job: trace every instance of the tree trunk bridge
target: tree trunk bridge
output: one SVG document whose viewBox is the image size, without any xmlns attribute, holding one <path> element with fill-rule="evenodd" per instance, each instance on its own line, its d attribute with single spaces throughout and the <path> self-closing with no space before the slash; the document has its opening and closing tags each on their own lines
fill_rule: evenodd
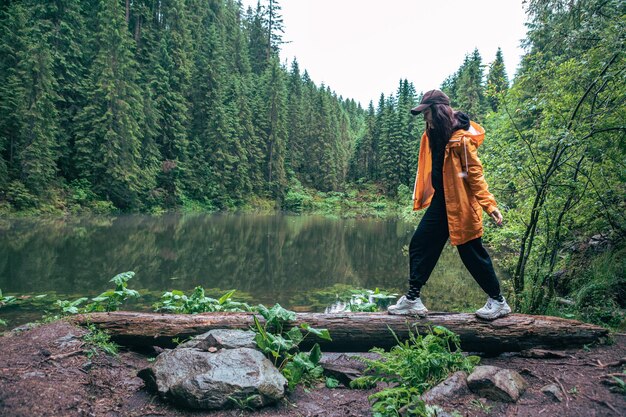
<svg viewBox="0 0 626 417">
<path fill-rule="evenodd" d="M 345 313 L 333 314 L 311 313 L 298 313 L 296 321 L 291 326 L 307 323 L 316 328 L 327 328 L 333 341 L 325 341 L 309 335 L 300 346 L 305 349 L 317 341 L 325 351 L 350 352 L 367 351 L 374 347 L 389 348 L 397 344 L 390 330 L 394 332 L 400 340 L 407 340 L 410 330 L 424 333 L 434 326 L 443 326 L 459 335 L 463 351 L 493 353 L 540 348 L 554 349 L 573 348 L 596 342 L 609 334 L 607 329 L 577 321 L 553 317 L 516 314 L 490 321 L 481 320 L 469 313 L 430 313 L 427 318 L 389 315 L 385 313 Z M 213 329 L 249 329 L 254 325 L 252 313 L 206 313 L 193 315 L 150 313 L 120 311 L 105 313 L 94 313 L 75 316 L 72 320 L 80 325 L 92 324 L 110 334 L 113 340 L 127 346 L 152 346 L 171 347 L 175 345 L 172 339 L 184 340 Z M 257 316 L 263 324 L 263 317 Z"/>
</svg>

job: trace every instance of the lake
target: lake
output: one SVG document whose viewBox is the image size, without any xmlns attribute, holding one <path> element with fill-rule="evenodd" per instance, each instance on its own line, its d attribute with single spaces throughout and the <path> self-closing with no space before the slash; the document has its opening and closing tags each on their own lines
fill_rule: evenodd
<svg viewBox="0 0 626 417">
<path fill-rule="evenodd" d="M 146 310 L 165 291 L 176 289 L 190 291 L 197 286 L 203 286 L 211 296 L 217 296 L 231 289 L 238 289 L 234 298 L 253 304 L 279 304 L 298 311 L 322 311 L 334 301 L 336 293 L 352 287 L 389 290 L 402 294 L 406 288 L 408 269 L 408 245 L 415 226 L 399 220 L 381 219 L 338 219 L 311 215 L 261 214 L 169 214 L 160 216 L 140 215 L 60 219 L 28 219 L 2 220 L 0 224 L 0 288 L 5 295 L 27 295 L 44 294 L 64 299 L 93 296 L 113 286 L 108 280 L 120 272 L 133 271 L 137 273 L 128 286 L 146 295 L 143 301 L 129 307 Z M 486 298 L 462 264 L 455 248 L 448 245 L 422 294 L 425 303 L 430 310 L 468 311 L 482 306 Z M 27 308 L 6 308 L 0 309 L 0 318 L 11 318 L 11 325 L 25 320 Z"/>
</svg>

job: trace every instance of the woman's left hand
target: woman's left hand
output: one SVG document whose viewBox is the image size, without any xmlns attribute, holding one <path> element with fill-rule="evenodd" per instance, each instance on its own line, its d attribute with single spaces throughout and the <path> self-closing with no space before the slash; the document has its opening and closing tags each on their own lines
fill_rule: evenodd
<svg viewBox="0 0 626 417">
<path fill-rule="evenodd" d="M 498 226 L 502 226 L 503 218 L 503 217 L 500 211 L 496 208 L 490 214 L 491 217 L 496 224 Z"/>
</svg>

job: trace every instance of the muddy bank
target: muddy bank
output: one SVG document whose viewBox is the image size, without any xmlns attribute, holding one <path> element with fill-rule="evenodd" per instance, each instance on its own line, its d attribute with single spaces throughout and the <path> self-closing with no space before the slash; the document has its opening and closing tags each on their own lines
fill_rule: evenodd
<svg viewBox="0 0 626 417">
<path fill-rule="evenodd" d="M 82 341 L 85 330 L 61 321 L 26 330 L 11 332 L 0 338 L 0 415 L 5 416 L 225 416 L 291 416 L 358 417 L 371 415 L 367 397 L 376 390 L 328 389 L 322 385 L 304 390 L 301 386 L 285 400 L 275 406 L 254 412 L 235 410 L 215 412 L 194 412 L 175 409 L 163 403 L 144 388 L 143 381 L 136 376 L 138 370 L 146 367 L 152 354 L 123 350 L 116 358 L 102 353 L 88 357 L 91 348 Z M 617 335 L 613 344 L 581 349 L 562 351 L 567 357 L 551 359 L 535 359 L 506 354 L 493 358 L 483 358 L 481 364 L 505 367 L 518 370 L 529 383 L 529 388 L 516 404 L 506 404 L 487 401 L 478 404 L 474 395 L 468 395 L 442 405 L 445 409 L 455 409 L 464 416 L 585 416 L 617 416 L 626 414 L 626 396 L 609 390 L 602 380 L 605 374 L 622 372 L 624 366 L 604 367 L 626 355 L 626 335 Z M 560 387 L 564 395 L 564 402 L 558 402 L 541 392 L 541 387 L 552 383 Z M 336 360 L 345 360 L 345 356 L 335 354 Z"/>
</svg>

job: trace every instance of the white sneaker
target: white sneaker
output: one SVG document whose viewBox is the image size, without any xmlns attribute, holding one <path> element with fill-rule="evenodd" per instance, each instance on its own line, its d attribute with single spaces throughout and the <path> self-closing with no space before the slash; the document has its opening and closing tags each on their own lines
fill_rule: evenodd
<svg viewBox="0 0 626 417">
<path fill-rule="evenodd" d="M 475 315 L 480 318 L 488 320 L 493 320 L 497 318 L 505 316 L 511 313 L 511 309 L 504 298 L 502 302 L 500 302 L 489 297 L 485 305 L 485 306 L 475 312 Z"/>
<path fill-rule="evenodd" d="M 402 296 L 395 305 L 388 306 L 388 313 L 394 315 L 417 315 L 421 317 L 425 317 L 428 312 L 426 308 L 423 304 L 420 298 L 413 300 L 409 300 L 406 296 Z"/>
</svg>

